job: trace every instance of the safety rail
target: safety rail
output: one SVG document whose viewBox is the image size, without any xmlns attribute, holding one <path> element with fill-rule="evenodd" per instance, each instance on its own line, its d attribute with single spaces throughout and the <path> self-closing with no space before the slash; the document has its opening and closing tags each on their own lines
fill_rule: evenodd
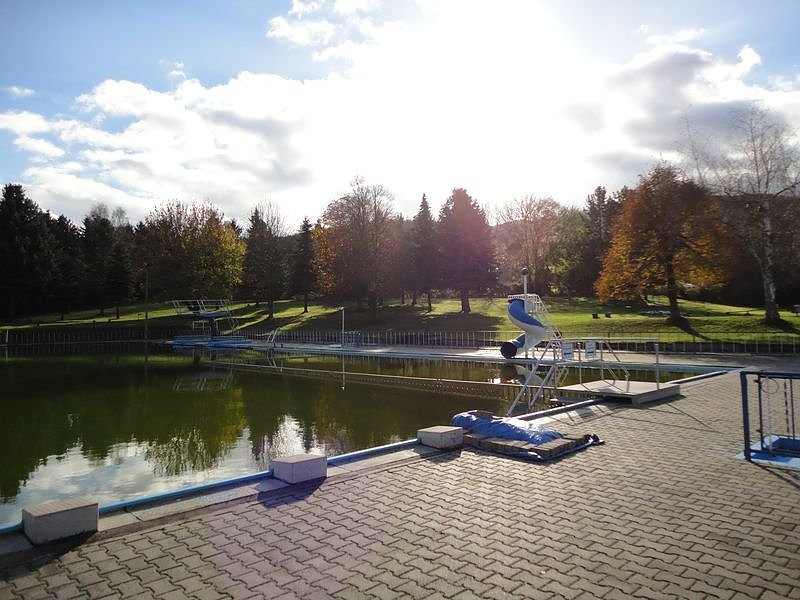
<svg viewBox="0 0 800 600">
<path fill-rule="evenodd" d="M 730 333 L 716 332 L 705 338 L 693 338 L 670 332 L 621 332 L 560 331 L 563 338 L 604 338 L 609 346 L 618 352 L 654 352 L 654 344 L 658 342 L 661 353 L 740 353 L 783 354 L 800 353 L 800 335 L 792 333 L 766 333 L 762 334 L 735 332 Z M 474 348 L 496 346 L 520 333 L 516 330 L 426 331 L 402 330 L 362 330 L 363 345 L 394 346 L 406 345 L 463 348 Z M 278 342 L 293 343 L 339 344 L 341 340 L 341 330 L 283 329 Z M 240 329 L 237 333 L 254 339 L 265 333 L 269 329 L 257 326 Z"/>
<path fill-rule="evenodd" d="M 565 337 L 576 338 L 603 337 L 617 352 L 653 352 L 653 339 L 658 341 L 661 353 L 715 353 L 800 354 L 800 335 L 792 333 L 764 333 L 754 337 L 754 333 L 714 333 L 709 335 L 715 339 L 681 338 L 677 334 L 653 332 L 641 333 L 630 332 L 624 337 L 610 333 L 568 331 L 561 334 Z M 0 329 L 0 345 L 10 347 L 36 345 L 145 340 L 143 326 L 113 324 L 110 318 L 79 327 L 48 326 Z M 363 345 L 407 345 L 460 348 L 474 348 L 500 345 L 504 341 L 518 334 L 518 331 L 437 331 L 363 330 Z M 337 344 L 341 343 L 341 330 L 281 329 L 277 342 L 294 343 Z M 191 323 L 180 327 L 163 327 L 150 323 L 150 341 L 170 339 L 176 335 L 185 334 L 191 329 Z M 234 334 L 256 340 L 274 331 L 274 326 L 256 326 L 235 329 Z"/>
<path fill-rule="evenodd" d="M 749 461 L 754 458 L 771 457 L 800 457 L 800 439 L 798 435 L 800 416 L 799 398 L 800 390 L 800 372 L 782 372 L 763 370 L 745 370 L 740 372 L 743 423 L 744 457 Z M 751 408 L 756 413 L 758 421 L 754 430 L 752 429 Z M 758 438 L 758 442 L 753 443 L 754 436 Z M 751 390 L 756 393 L 751 396 Z"/>
<path fill-rule="evenodd" d="M 508 411 L 508 416 L 513 415 L 520 400 L 527 396 L 529 409 L 541 400 L 558 398 L 558 389 L 562 384 L 568 368 L 573 367 L 578 371 L 579 383 L 583 383 L 582 368 L 599 368 L 600 379 L 606 379 L 606 374 L 613 380 L 630 381 L 629 372 L 608 340 L 596 337 L 582 338 L 550 338 L 545 343 L 544 349 L 536 348 L 533 364 L 528 367 L 529 371 Z M 655 353 L 656 385 L 660 386 L 660 373 L 659 344 L 650 337 L 638 341 L 650 342 Z M 545 376 L 537 381 L 536 372 L 540 365 L 548 367 Z M 613 357 L 613 361 L 608 360 L 607 355 Z M 619 375 L 614 368 L 622 370 Z"/>
</svg>

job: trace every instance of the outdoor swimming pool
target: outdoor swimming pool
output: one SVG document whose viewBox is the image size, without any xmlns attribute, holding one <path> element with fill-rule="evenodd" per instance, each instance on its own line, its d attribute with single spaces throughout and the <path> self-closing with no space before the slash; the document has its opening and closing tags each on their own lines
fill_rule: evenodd
<svg viewBox="0 0 800 600">
<path fill-rule="evenodd" d="M 0 421 L 0 526 L 18 522 L 22 506 L 78 495 L 92 497 L 103 505 L 267 470 L 273 457 L 314 451 L 331 456 L 414 438 L 419 428 L 448 423 L 454 414 L 479 407 L 503 415 L 509 408 L 509 398 L 450 394 L 447 389 L 426 390 L 400 385 L 370 385 L 356 379 L 358 373 L 495 383 L 513 381 L 513 373 L 497 364 L 346 357 L 342 376 L 342 359 L 335 356 L 288 356 L 277 358 L 279 365 L 322 371 L 325 377 L 295 377 L 270 370 L 251 372 L 214 366 L 189 353 L 162 351 L 145 357 L 138 352 L 109 348 L 103 351 L 0 358 L 3 417 Z"/>
</svg>

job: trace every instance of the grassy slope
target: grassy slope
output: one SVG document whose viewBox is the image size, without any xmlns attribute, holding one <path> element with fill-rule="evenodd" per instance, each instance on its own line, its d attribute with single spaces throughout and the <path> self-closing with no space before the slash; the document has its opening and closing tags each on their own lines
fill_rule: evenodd
<svg viewBox="0 0 800 600">
<path fill-rule="evenodd" d="M 430 314 L 421 306 L 412 307 L 393 301 L 379 308 L 375 314 L 368 310 L 358 312 L 351 304 L 345 307 L 345 325 L 348 330 L 392 330 L 405 331 L 432 330 L 515 330 L 506 317 L 506 302 L 504 298 L 480 298 L 471 300 L 472 314 L 461 315 L 459 300 L 437 299 Z M 546 300 L 553 322 L 566 334 L 652 335 L 659 333 L 673 339 L 692 339 L 692 333 L 667 324 L 664 316 L 639 314 L 639 309 L 628 307 L 602 307 L 593 299 L 570 299 L 552 298 Z M 783 329 L 767 328 L 762 323 L 763 313 L 757 309 L 687 301 L 681 301 L 681 311 L 687 315 L 690 327 L 698 337 L 712 337 L 719 332 L 755 335 L 767 332 L 797 335 L 800 331 L 800 317 L 787 312 L 781 313 L 789 326 Z M 341 328 L 341 313 L 338 307 L 316 303 L 311 305 L 307 314 L 302 314 L 302 303 L 287 300 L 275 302 L 275 319 L 267 319 L 264 305 L 236 303 L 232 307 L 242 327 L 337 329 Z M 96 325 L 110 326 L 141 325 L 144 315 L 144 305 L 135 305 L 122 308 L 119 320 L 115 318 L 115 309 L 108 309 L 102 317 L 96 309 L 67 314 L 62 322 L 59 314 L 43 315 L 18 323 L 12 327 L 30 327 L 38 324 L 58 327 Z M 149 312 L 151 327 L 187 327 L 191 319 L 186 316 L 177 316 L 170 305 L 152 303 Z M 656 298 L 650 309 L 666 308 L 664 298 Z"/>
</svg>

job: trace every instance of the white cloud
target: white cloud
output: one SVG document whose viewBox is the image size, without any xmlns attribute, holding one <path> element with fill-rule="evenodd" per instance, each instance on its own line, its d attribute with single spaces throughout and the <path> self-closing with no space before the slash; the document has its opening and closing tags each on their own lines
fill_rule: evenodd
<svg viewBox="0 0 800 600">
<path fill-rule="evenodd" d="M 8 111 L 0 114 L 0 130 L 7 130 L 19 135 L 27 135 L 48 132 L 51 127 L 47 120 L 41 115 L 26 111 Z"/>
<path fill-rule="evenodd" d="M 171 77 L 182 79 L 188 79 L 185 70 L 185 66 L 183 62 L 175 62 L 172 69 L 167 73 Z"/>
<path fill-rule="evenodd" d="M 674 45 L 683 44 L 700 39 L 705 33 L 705 29 L 701 28 L 682 29 L 672 34 L 652 35 L 648 35 L 646 42 L 652 45 Z M 639 32 L 645 34 L 649 33 L 649 27 L 645 26 L 640 26 Z"/>
<path fill-rule="evenodd" d="M 292 5 L 289 14 L 293 16 L 303 17 L 306 14 L 317 12 L 323 7 L 325 3 L 323 0 L 310 1 L 298 0 L 292 0 Z"/>
<path fill-rule="evenodd" d="M 279 39 L 284 39 L 300 46 L 315 46 L 328 43 L 336 32 L 336 26 L 331 22 L 324 20 L 309 21 L 305 22 L 301 21 L 289 21 L 283 17 L 276 17 L 270 20 L 267 35 L 269 37 Z"/>
<path fill-rule="evenodd" d="M 21 136 L 14 139 L 14 144 L 21 149 L 43 158 L 57 158 L 64 155 L 64 150 L 60 148 L 48 141 L 40 138 L 33 138 L 26 136 Z"/>
<path fill-rule="evenodd" d="M 10 86 L 3 89 L 13 98 L 26 98 L 34 95 L 36 93 L 33 89 L 17 86 Z"/>
<path fill-rule="evenodd" d="M 375 0 L 336 0 L 334 6 L 334 12 L 335 12 L 341 15 L 350 15 L 362 12 L 366 12 L 375 9 L 377 4 Z"/>
</svg>

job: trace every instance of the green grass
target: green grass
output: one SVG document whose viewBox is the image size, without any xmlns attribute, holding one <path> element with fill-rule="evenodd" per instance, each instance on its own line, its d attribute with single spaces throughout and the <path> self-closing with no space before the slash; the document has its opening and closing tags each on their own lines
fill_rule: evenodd
<svg viewBox="0 0 800 600">
<path fill-rule="evenodd" d="M 680 301 L 681 312 L 687 316 L 688 327 L 683 329 L 667 323 L 665 316 L 640 314 L 641 308 L 630 306 L 603 306 L 592 298 L 544 298 L 552 320 L 566 335 L 654 335 L 667 336 L 671 339 L 688 339 L 710 337 L 720 333 L 730 333 L 753 338 L 768 334 L 800 335 L 800 317 L 785 311 L 781 314 L 786 324 L 782 327 L 766 327 L 763 323 L 763 311 L 753 308 L 688 301 Z M 459 300 L 441 298 L 434 301 L 432 311 L 428 312 L 426 304 L 411 307 L 396 300 L 388 301 L 374 312 L 368 309 L 358 310 L 350 303 L 345 303 L 345 326 L 347 330 L 446 331 L 511 331 L 515 329 L 506 316 L 506 298 L 471 298 L 472 313 L 461 314 Z M 302 303 L 293 299 L 275 302 L 273 319 L 268 318 L 265 304 L 234 302 L 231 307 L 242 329 L 280 327 L 286 329 L 337 330 L 341 327 L 341 312 L 338 305 L 330 305 L 317 302 L 310 304 L 308 313 L 302 313 Z M 41 315 L 12 323 L 0 324 L 2 328 L 115 326 L 141 326 L 144 318 L 144 305 L 121 307 L 119 320 L 114 308 L 107 308 L 103 316 L 98 310 L 87 310 L 65 314 L 63 321 L 60 314 Z M 177 315 L 170 303 L 150 303 L 149 318 L 151 327 L 189 327 L 192 317 Z M 665 298 L 652 298 L 648 310 L 667 309 Z"/>
</svg>

